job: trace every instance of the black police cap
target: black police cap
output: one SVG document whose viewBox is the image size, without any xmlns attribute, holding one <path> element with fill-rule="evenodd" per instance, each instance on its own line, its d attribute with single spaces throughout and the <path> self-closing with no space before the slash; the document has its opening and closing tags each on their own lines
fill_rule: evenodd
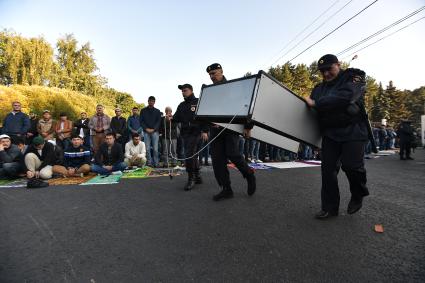
<svg viewBox="0 0 425 283">
<path fill-rule="evenodd" d="M 327 54 L 323 56 L 318 60 L 318 69 L 321 70 L 329 67 L 333 64 L 335 63 L 339 63 L 339 61 L 337 57 L 335 55 L 331 54 Z"/>
<path fill-rule="evenodd" d="M 206 68 L 207 73 L 209 73 L 211 71 L 219 69 L 222 69 L 222 67 L 219 63 L 216 63 L 212 64 Z"/>
<path fill-rule="evenodd" d="M 183 90 L 184 88 L 188 88 L 192 90 L 193 92 L 193 88 L 192 85 L 185 83 L 187 84 L 179 85 L 178 84 L 178 89 Z"/>
</svg>

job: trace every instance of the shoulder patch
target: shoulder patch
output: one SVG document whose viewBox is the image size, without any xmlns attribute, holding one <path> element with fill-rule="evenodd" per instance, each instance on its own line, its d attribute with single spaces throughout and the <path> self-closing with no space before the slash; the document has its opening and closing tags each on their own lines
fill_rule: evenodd
<svg viewBox="0 0 425 283">
<path fill-rule="evenodd" d="M 362 81 L 362 77 L 358 75 L 354 75 L 352 78 L 352 81 L 355 82 L 361 82 Z"/>
</svg>

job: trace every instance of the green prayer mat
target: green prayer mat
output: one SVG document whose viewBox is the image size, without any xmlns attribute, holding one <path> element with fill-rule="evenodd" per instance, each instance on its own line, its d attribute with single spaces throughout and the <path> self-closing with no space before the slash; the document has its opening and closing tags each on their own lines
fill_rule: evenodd
<svg viewBox="0 0 425 283">
<path fill-rule="evenodd" d="M 152 170 L 153 169 L 149 167 L 145 167 L 143 168 L 139 168 L 135 170 L 131 170 L 127 172 L 124 172 L 122 178 L 130 178 L 128 179 L 135 178 L 147 178 L 150 174 Z"/>
<path fill-rule="evenodd" d="M 107 176 L 97 176 L 79 185 L 88 185 L 115 184 L 119 183 L 120 178 L 121 180 L 122 175 L 111 175 Z"/>
<path fill-rule="evenodd" d="M 27 181 L 26 179 L 22 178 L 18 179 L 12 180 L 0 180 L 0 188 L 17 188 L 26 187 Z"/>
<path fill-rule="evenodd" d="M 0 180 L 0 185 L 5 185 L 13 181 L 14 180 Z"/>
</svg>

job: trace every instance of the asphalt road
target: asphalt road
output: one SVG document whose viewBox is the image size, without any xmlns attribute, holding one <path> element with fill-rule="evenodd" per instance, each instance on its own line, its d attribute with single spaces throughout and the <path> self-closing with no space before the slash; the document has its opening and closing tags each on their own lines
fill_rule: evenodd
<svg viewBox="0 0 425 283">
<path fill-rule="evenodd" d="M 235 198 L 216 203 L 210 198 L 218 189 L 211 171 L 203 174 L 205 183 L 189 193 L 182 190 L 186 177 L 122 180 L 119 185 L 97 186 L 75 186 L 53 187 L 37 190 L 15 189 L 0 189 L 0 282 L 261 282 L 425 282 L 425 150 L 417 150 L 414 161 L 400 161 L 396 155 L 366 161 L 371 195 L 365 200 L 363 209 L 355 215 L 346 215 L 345 210 L 350 196 L 345 176 L 340 173 L 341 201 L 340 217 L 325 221 L 315 220 L 313 216 L 320 206 L 320 168 L 308 168 L 262 171 L 257 171 L 258 191 L 252 198 L 245 193 L 245 181 L 236 170 L 231 170 Z M 373 229 L 375 224 L 382 224 L 385 232 L 379 235 Z"/>
</svg>

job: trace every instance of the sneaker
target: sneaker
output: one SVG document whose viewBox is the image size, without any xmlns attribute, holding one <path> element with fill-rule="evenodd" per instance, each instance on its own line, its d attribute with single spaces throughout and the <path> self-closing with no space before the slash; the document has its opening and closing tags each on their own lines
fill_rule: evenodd
<svg viewBox="0 0 425 283">
<path fill-rule="evenodd" d="M 264 162 L 259 159 L 258 160 L 257 158 L 256 163 L 262 163 Z"/>
</svg>

